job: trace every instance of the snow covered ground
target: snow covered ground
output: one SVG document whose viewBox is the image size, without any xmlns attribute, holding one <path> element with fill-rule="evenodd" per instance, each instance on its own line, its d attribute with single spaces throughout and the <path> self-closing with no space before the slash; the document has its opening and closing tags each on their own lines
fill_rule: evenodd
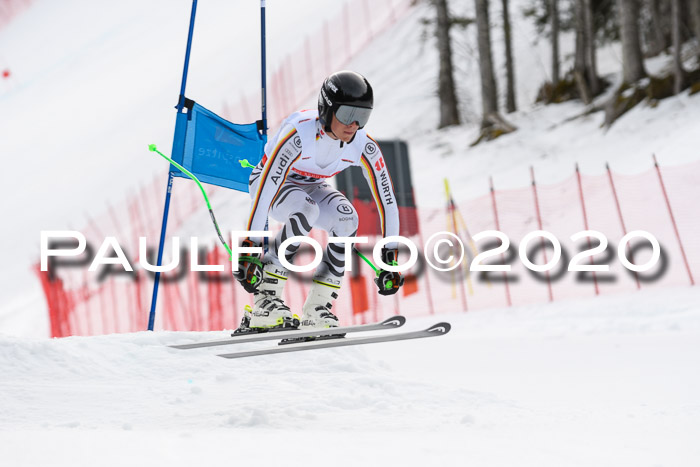
<svg viewBox="0 0 700 467">
<path fill-rule="evenodd" d="M 164 345 L 212 338 L 212 333 L 162 332 L 53 340 L 4 337 L 0 341 L 0 441 L 6 465 L 213 465 L 245 463 L 255 465 L 464 465 L 495 466 L 695 466 L 700 460 L 700 399 L 700 289 L 691 287 L 525 308 L 439 315 L 453 324 L 452 333 L 440 338 L 234 360 L 215 357 L 226 347 L 181 351 Z M 438 317 L 408 321 L 406 328 L 417 329 L 436 322 Z M 245 344 L 248 349 L 271 344 Z"/>
</svg>

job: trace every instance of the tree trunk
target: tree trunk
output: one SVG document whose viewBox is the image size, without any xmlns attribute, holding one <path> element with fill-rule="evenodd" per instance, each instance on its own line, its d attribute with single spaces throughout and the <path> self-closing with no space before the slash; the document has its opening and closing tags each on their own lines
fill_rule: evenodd
<svg viewBox="0 0 700 467">
<path fill-rule="evenodd" d="M 693 32 L 696 38 L 700 41 L 700 1 L 696 0 L 689 0 L 689 6 L 692 22 L 693 28 Z"/>
<path fill-rule="evenodd" d="M 666 38 L 664 34 L 661 18 L 661 12 L 659 4 L 660 0 L 648 0 L 648 6 L 650 18 L 650 28 L 649 47 L 648 56 L 656 56 L 667 48 Z"/>
<path fill-rule="evenodd" d="M 490 35 L 490 26 L 488 12 L 489 5 L 488 0 L 475 0 L 477 29 L 477 36 L 481 83 L 482 109 L 482 129 L 492 125 L 489 119 L 490 115 L 497 112 L 498 108 L 497 101 L 497 91 L 492 59 Z"/>
<path fill-rule="evenodd" d="M 591 101 L 591 90 L 587 79 L 588 73 L 586 35 L 586 25 L 584 19 L 584 0 L 575 0 L 574 8 L 575 14 L 575 32 L 576 30 L 575 44 L 574 77 L 579 91 L 580 97 L 584 104 L 589 104 Z"/>
<path fill-rule="evenodd" d="M 700 41 L 700 0 L 689 0 L 689 11 L 691 19 L 692 28 L 693 34 L 698 41 Z M 700 59 L 700 50 L 698 53 Z"/>
<path fill-rule="evenodd" d="M 680 0 L 680 11 L 681 39 L 682 43 L 691 40 L 694 36 L 692 20 L 691 15 L 690 4 L 698 1 L 696 0 Z"/>
<path fill-rule="evenodd" d="M 450 21 L 448 9 L 447 0 L 432 0 L 437 9 L 437 28 L 436 32 L 439 55 L 439 65 L 438 94 L 440 102 L 440 117 L 439 128 L 460 124 L 457 100 L 454 83 L 452 57 L 450 35 Z"/>
<path fill-rule="evenodd" d="M 508 113 L 513 112 L 517 109 L 516 104 L 515 87 L 514 64 L 512 50 L 512 40 L 510 20 L 509 9 L 509 0 L 502 0 L 503 20 L 505 47 L 506 68 L 507 82 L 506 111 Z"/>
<path fill-rule="evenodd" d="M 592 96 L 596 96 L 600 91 L 600 84 L 597 72 L 596 47 L 595 42 L 595 28 L 593 20 L 592 0 L 583 0 L 583 14 L 585 38 L 585 51 L 587 78 L 590 90 Z"/>
<path fill-rule="evenodd" d="M 673 54 L 674 80 L 674 94 L 678 94 L 683 90 L 685 79 L 685 73 L 682 66 L 681 51 L 682 44 L 681 33 L 681 24 L 682 20 L 681 15 L 681 9 L 680 0 L 671 0 L 672 22 Z"/>
<path fill-rule="evenodd" d="M 559 48 L 559 21 L 558 0 L 550 0 L 551 8 L 551 30 L 552 52 L 552 82 L 553 88 L 555 90 L 560 79 Z"/>
<path fill-rule="evenodd" d="M 639 35 L 639 0 L 618 0 L 618 5 L 620 17 L 620 33 L 622 42 L 623 68 L 623 79 L 625 83 L 632 83 L 637 81 L 646 76 L 646 72 L 644 68 Z"/>
</svg>

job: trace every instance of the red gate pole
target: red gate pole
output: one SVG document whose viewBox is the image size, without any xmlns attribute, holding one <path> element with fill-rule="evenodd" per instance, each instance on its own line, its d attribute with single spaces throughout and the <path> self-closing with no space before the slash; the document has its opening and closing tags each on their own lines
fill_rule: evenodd
<svg viewBox="0 0 700 467">
<path fill-rule="evenodd" d="M 624 221 L 618 197 L 614 183 L 611 171 L 608 163 L 606 163 L 606 168 L 611 186 L 616 207 L 622 228 L 623 232 L 623 236 L 627 234 L 627 230 Z M 637 285 L 637 289 L 641 289 L 641 285 L 638 274 L 634 271 L 634 275 Z M 629 253 L 630 248 L 628 242 L 627 247 Z"/>
<path fill-rule="evenodd" d="M 577 181 L 578 187 L 582 210 L 584 226 L 585 230 L 590 230 L 587 217 L 584 195 L 582 187 L 582 183 L 578 163 L 576 163 L 576 171 Z M 595 271 L 592 271 L 593 281 L 594 282 L 595 294 L 599 296 L 599 287 L 597 281 L 597 277 Z M 593 247 L 589 236 L 587 239 L 589 250 Z M 590 264 L 593 265 L 593 259 L 594 258 L 590 257 Z"/>
<path fill-rule="evenodd" d="M 691 285 L 695 285 L 695 284 L 686 254 L 683 245 L 674 215 L 671 206 L 657 160 L 655 154 L 653 154 L 653 158 L 655 167 L 657 172 L 661 187 L 668 210 L 675 234 L 679 244 L 681 252 L 684 262 L 690 281 Z"/>
<path fill-rule="evenodd" d="M 427 299 L 428 299 L 429 311 L 431 315 L 435 315 L 435 310 L 433 300 L 429 276 L 429 269 L 426 267 L 424 271 Z M 418 234 L 419 236 L 419 240 L 421 244 L 421 250 L 425 247 L 422 231 L 419 230 Z"/>
<path fill-rule="evenodd" d="M 536 214 L 538 222 L 538 226 L 539 230 L 543 230 L 541 214 L 540 210 L 535 178 L 534 172 L 534 168 L 532 165 L 530 168 L 532 184 Z M 549 271 L 545 271 L 548 287 L 549 301 L 552 302 L 553 300 L 553 295 Z M 541 237 L 541 242 L 545 265 L 547 262 L 547 257 L 545 247 L 545 241 L 543 237 Z"/>
<path fill-rule="evenodd" d="M 90 316 L 90 307 L 89 302 L 92 302 L 93 295 L 90 290 L 88 273 L 86 269 L 83 272 L 83 289 L 85 292 L 85 304 L 83 316 L 84 321 L 86 325 L 86 335 L 90 336 L 94 335 L 93 326 L 92 316 Z"/>
<path fill-rule="evenodd" d="M 106 280 L 102 281 L 97 280 L 97 275 L 93 275 L 94 279 L 96 282 L 96 292 L 99 296 L 101 321 L 101 332 L 104 334 L 111 332 L 108 327 L 109 319 L 109 313 L 106 294 L 107 292 L 107 284 Z M 98 227 L 95 221 L 90 216 L 86 216 L 89 224 L 88 230 L 90 230 L 96 234 L 98 240 L 106 238 Z"/>
<path fill-rule="evenodd" d="M 137 284 L 139 289 L 138 300 L 138 312 L 139 310 L 138 316 L 137 329 L 142 329 L 147 328 L 148 324 L 147 313 L 141 313 L 141 311 L 148 311 L 147 306 L 143 293 L 147 288 L 139 286 L 142 280 L 145 284 L 148 279 L 147 273 L 139 271 Z M 148 226 L 144 219 L 144 214 L 142 210 L 142 204 L 135 201 L 134 205 L 134 209 L 138 218 L 140 226 L 140 231 L 143 236 L 148 237 L 148 233 L 149 231 Z M 144 319 L 144 322 L 139 322 Z"/>
<path fill-rule="evenodd" d="M 432 294 L 429 277 L 429 270 L 426 265 L 424 273 L 425 277 L 426 289 L 430 315 L 435 315 L 435 310 L 433 301 Z M 422 252 L 425 246 L 421 227 L 420 226 L 420 220 L 418 216 L 418 210 L 416 207 L 416 214 L 417 224 L 416 228 L 420 244 L 421 244 L 421 250 Z M 416 200 L 415 191 L 411 187 L 413 199 Z"/>
<path fill-rule="evenodd" d="M 491 196 L 494 215 L 496 230 L 500 232 L 500 226 L 498 214 L 497 204 L 495 194 L 494 186 L 492 177 L 489 177 L 490 185 L 490 192 Z M 507 304 L 510 308 L 512 306 L 512 302 L 508 279 L 507 273 L 503 270 L 503 275 L 504 279 Z M 503 253 L 501 253 L 501 259 L 505 262 L 505 257 Z"/>
</svg>

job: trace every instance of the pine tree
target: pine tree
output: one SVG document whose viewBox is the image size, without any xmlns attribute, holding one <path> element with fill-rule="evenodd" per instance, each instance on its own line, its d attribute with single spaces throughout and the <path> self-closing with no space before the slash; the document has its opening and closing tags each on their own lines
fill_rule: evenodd
<svg viewBox="0 0 700 467">
<path fill-rule="evenodd" d="M 479 63 L 481 82 L 482 110 L 482 128 L 490 126 L 488 119 L 490 115 L 497 113 L 498 109 L 497 98 L 497 90 L 492 57 L 490 33 L 489 12 L 489 4 L 488 0 L 475 0 L 477 29 L 477 38 L 479 57 Z"/>
<path fill-rule="evenodd" d="M 681 16 L 681 7 L 680 0 L 671 0 L 672 24 L 673 58 L 674 80 L 674 86 L 673 90 L 674 94 L 678 94 L 683 90 L 686 79 L 682 65 L 681 52 L 682 43 L 681 30 L 682 17 Z"/>
<path fill-rule="evenodd" d="M 450 37 L 450 29 L 451 23 L 449 13 L 447 0 L 433 0 L 437 14 L 437 26 L 436 33 L 439 55 L 439 66 L 438 93 L 440 104 L 440 117 L 439 128 L 460 124 L 458 108 L 458 103 L 455 90 L 453 72 L 452 53 Z"/>
<path fill-rule="evenodd" d="M 639 28 L 639 0 L 618 0 L 618 4 L 620 19 L 620 32 L 622 44 L 623 77 L 624 83 L 634 83 L 647 75 L 643 64 L 643 59 L 641 50 Z"/>
<path fill-rule="evenodd" d="M 512 39 L 509 9 L 509 0 L 502 0 L 503 27 L 504 31 L 506 70 L 506 113 L 514 112 L 517 108 L 516 104 L 515 85 L 514 62 L 512 50 Z"/>
<path fill-rule="evenodd" d="M 560 29 L 559 22 L 559 17 L 558 0 L 550 0 L 550 12 L 552 56 L 552 83 L 553 89 L 556 89 L 560 79 L 559 46 L 559 33 Z"/>
</svg>

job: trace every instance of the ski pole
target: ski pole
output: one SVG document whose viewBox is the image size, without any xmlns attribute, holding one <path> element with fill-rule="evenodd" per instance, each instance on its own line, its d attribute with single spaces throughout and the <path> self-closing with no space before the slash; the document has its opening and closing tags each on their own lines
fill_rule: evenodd
<svg viewBox="0 0 700 467">
<path fill-rule="evenodd" d="M 201 183 L 196 176 L 179 164 L 158 150 L 155 144 L 149 144 L 149 150 L 157 153 L 164 158 L 197 183 L 205 199 L 212 220 L 220 240 L 229 254 L 229 259 L 232 260 L 232 251 L 224 239 L 221 232 L 218 224 L 215 218 L 214 213 L 206 193 Z"/>
<path fill-rule="evenodd" d="M 357 249 L 353 247 L 353 251 L 371 267 L 375 272 L 377 276 L 379 276 L 381 271 L 367 258 Z M 390 280 L 386 282 L 385 288 L 388 289 L 392 288 L 393 284 L 394 283 Z"/>
</svg>

